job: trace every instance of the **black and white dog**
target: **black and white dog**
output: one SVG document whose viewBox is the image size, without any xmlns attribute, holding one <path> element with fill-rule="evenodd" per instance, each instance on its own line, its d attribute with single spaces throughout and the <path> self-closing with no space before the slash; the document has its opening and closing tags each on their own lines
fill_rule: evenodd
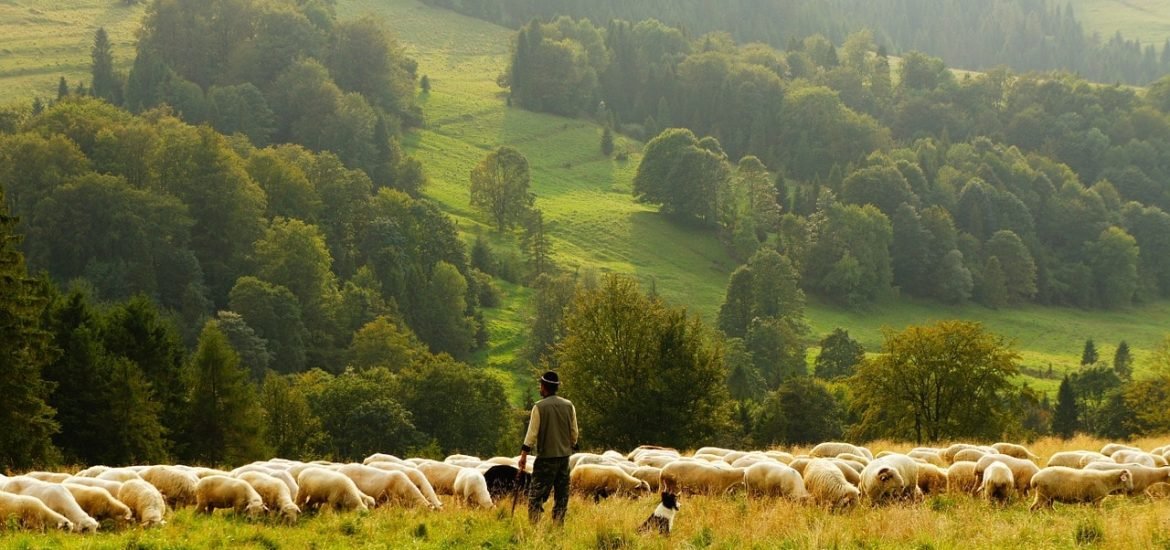
<svg viewBox="0 0 1170 550">
<path fill-rule="evenodd" d="M 679 509 L 677 495 L 667 492 L 661 492 L 661 502 L 650 517 L 638 528 L 638 532 L 644 533 L 656 528 L 660 534 L 670 535 L 673 523 L 676 513 Z"/>
</svg>

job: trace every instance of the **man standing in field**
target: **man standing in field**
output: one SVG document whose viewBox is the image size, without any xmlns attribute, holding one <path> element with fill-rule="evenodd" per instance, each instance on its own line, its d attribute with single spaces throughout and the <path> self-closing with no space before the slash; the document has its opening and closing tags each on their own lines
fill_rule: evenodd
<svg viewBox="0 0 1170 550">
<path fill-rule="evenodd" d="M 547 371 L 540 379 L 540 394 L 543 398 L 532 407 L 528 430 L 523 443 L 519 460 L 519 470 L 525 470 L 528 454 L 534 451 L 536 456 L 529 491 L 529 518 L 532 523 L 538 522 L 543 512 L 543 506 L 550 493 L 555 491 L 552 518 L 558 524 L 563 524 L 569 500 L 569 456 L 577 449 L 578 429 L 575 408 L 571 402 L 556 395 L 561 381 L 555 371 Z"/>
</svg>

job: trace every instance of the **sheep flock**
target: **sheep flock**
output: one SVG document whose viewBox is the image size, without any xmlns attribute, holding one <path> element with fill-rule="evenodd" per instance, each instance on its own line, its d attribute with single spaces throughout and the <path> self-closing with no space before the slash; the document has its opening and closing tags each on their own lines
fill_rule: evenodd
<svg viewBox="0 0 1170 550">
<path fill-rule="evenodd" d="M 1109 495 L 1157 499 L 1170 497 L 1170 444 L 1150 451 L 1113 443 L 1097 451 L 1060 451 L 1045 459 L 1018 444 L 977 445 L 957 443 L 944 448 L 917 447 L 903 454 L 839 442 L 819 443 L 805 455 L 776 450 L 744 451 L 706 446 L 686 455 L 674 449 L 644 444 L 630 452 L 578 453 L 570 458 L 572 492 L 595 499 L 617 496 L 636 498 L 664 493 L 722 495 L 742 490 L 749 498 L 782 498 L 832 510 L 897 503 L 912 505 L 930 495 L 961 492 L 986 500 L 989 506 L 1001 506 L 1013 500 L 1032 499 L 1031 510 L 1050 508 L 1055 503 L 1099 503 Z M 104 529 L 165 525 L 169 512 L 186 506 L 209 515 L 220 509 L 251 519 L 270 517 L 274 522 L 295 523 L 301 515 L 326 507 L 341 512 L 360 512 L 381 506 L 410 507 L 439 512 L 444 506 L 438 495 L 449 495 L 455 507 L 490 508 L 525 495 L 516 485 L 529 479 L 517 469 L 518 457 L 481 458 L 454 454 L 441 461 L 376 453 L 360 463 L 305 462 L 276 458 L 227 470 L 179 465 L 113 467 L 95 466 L 71 473 L 38 471 L 0 478 L 0 527 L 92 533 Z"/>
</svg>

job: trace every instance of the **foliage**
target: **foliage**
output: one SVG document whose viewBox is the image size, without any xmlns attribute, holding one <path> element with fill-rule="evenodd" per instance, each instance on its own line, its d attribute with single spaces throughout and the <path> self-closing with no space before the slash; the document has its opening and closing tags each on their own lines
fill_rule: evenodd
<svg viewBox="0 0 1170 550">
<path fill-rule="evenodd" d="M 500 148 L 486 156 L 471 172 L 470 192 L 472 205 L 487 213 L 500 232 L 510 228 L 523 219 L 532 206 L 535 197 L 529 192 L 529 168 L 527 159 L 516 149 L 502 145 Z"/>
<path fill-rule="evenodd" d="M 282 376 L 270 371 L 265 376 L 259 390 L 259 402 L 265 412 L 265 429 L 266 443 L 276 455 L 296 460 L 304 460 L 312 457 L 324 438 L 320 420 L 314 415 L 303 390 L 292 375 Z"/>
<path fill-rule="evenodd" d="M 1069 376 L 1065 375 L 1058 389 L 1057 400 L 1052 425 L 1053 433 L 1064 439 L 1069 439 L 1076 433 L 1079 426 L 1079 413 L 1075 396 Z"/>
<path fill-rule="evenodd" d="M 377 367 L 361 371 L 348 370 L 334 377 L 319 371 L 313 371 L 314 377 L 302 379 L 304 391 L 314 414 L 319 418 L 326 435 L 323 449 L 327 455 L 340 460 L 359 460 L 375 452 L 382 452 L 401 455 L 419 444 L 420 436 L 413 423 L 413 417 L 398 398 L 399 383 L 393 374 L 385 368 Z"/>
<path fill-rule="evenodd" d="M 820 351 L 814 364 L 814 373 L 817 378 L 826 379 L 832 379 L 852 376 L 857 365 L 865 359 L 865 351 L 862 345 L 851 337 L 848 331 L 841 328 L 835 328 L 832 332 L 824 337 L 819 343 Z"/>
<path fill-rule="evenodd" d="M 263 432 L 263 411 L 257 398 L 256 389 L 248 379 L 248 373 L 239 365 L 239 359 L 215 321 L 209 321 L 200 335 L 199 345 L 193 356 L 189 367 L 190 411 L 187 428 L 183 436 L 186 441 L 185 457 L 213 464 L 239 464 L 258 459 L 267 454 Z"/>
<path fill-rule="evenodd" d="M 700 141 L 691 131 L 683 129 L 667 129 L 647 144 L 633 182 L 633 193 L 639 202 L 660 204 L 664 213 L 686 219 L 695 219 L 701 222 L 713 223 L 717 220 L 716 198 L 729 176 L 729 171 L 723 151 L 714 152 L 703 147 Z"/>
<path fill-rule="evenodd" d="M 789 378 L 778 388 L 770 393 L 761 405 L 754 426 L 754 441 L 763 447 L 778 444 L 795 445 L 810 445 L 825 441 L 837 440 L 843 435 L 845 416 L 845 411 L 825 383 L 806 376 Z"/>
<path fill-rule="evenodd" d="M 585 444 L 609 447 L 631 447 L 641 442 L 652 441 L 666 445 L 682 447 L 713 441 L 727 425 L 729 416 L 721 347 L 698 318 L 689 316 L 684 310 L 669 308 L 658 299 L 644 295 L 631 278 L 608 274 L 597 289 L 579 293 L 565 319 L 566 336 L 557 346 L 557 360 L 564 384 L 564 396 L 575 401 L 582 426 L 589 426 Z"/>
<path fill-rule="evenodd" d="M 402 403 L 411 412 L 416 428 L 436 443 L 444 455 L 458 453 L 481 455 L 495 454 L 514 447 L 514 430 L 512 410 L 507 401 L 503 387 L 497 379 L 482 370 L 456 362 L 446 355 L 428 357 L 405 369 L 401 374 Z"/>
<path fill-rule="evenodd" d="M 1016 419 L 1010 417 L 1005 401 L 1013 391 L 1010 377 L 1016 374 L 1018 356 L 1001 337 L 988 332 L 977 322 L 945 321 L 928 326 L 912 326 L 899 333 L 887 329 L 881 355 L 864 361 L 850 380 L 854 400 L 852 405 L 860 417 L 860 423 L 853 428 L 854 435 L 913 438 L 917 443 L 967 437 L 995 439 Z"/>
</svg>

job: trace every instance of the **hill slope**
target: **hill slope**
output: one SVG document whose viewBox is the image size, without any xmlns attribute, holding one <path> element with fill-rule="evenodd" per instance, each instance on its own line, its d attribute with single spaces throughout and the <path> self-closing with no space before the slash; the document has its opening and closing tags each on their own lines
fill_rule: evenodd
<svg viewBox="0 0 1170 550">
<path fill-rule="evenodd" d="M 1153 45 L 1160 48 L 1166 40 L 1170 40 L 1170 0 L 1071 0 L 1069 4 L 1083 24 L 1087 32 L 1098 34 L 1104 42 L 1108 40 L 1119 30 L 1127 38 L 1140 40 L 1143 45 Z"/>
</svg>

